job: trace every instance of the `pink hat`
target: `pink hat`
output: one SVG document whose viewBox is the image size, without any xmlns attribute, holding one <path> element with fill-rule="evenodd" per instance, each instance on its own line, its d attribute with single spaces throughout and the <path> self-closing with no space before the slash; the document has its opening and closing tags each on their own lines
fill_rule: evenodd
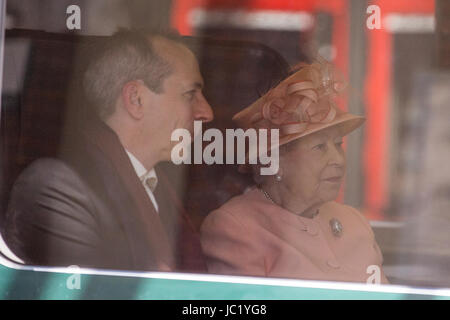
<svg viewBox="0 0 450 320">
<path fill-rule="evenodd" d="M 346 85 L 330 63 L 320 56 L 317 61 L 309 65 L 300 65 L 300 70 L 291 75 L 245 109 L 234 115 L 233 120 L 242 128 L 246 129 L 250 128 L 279 129 L 280 139 L 280 146 L 294 140 L 329 127 L 339 125 L 343 136 L 360 127 L 365 120 L 364 117 L 351 114 L 338 109 L 332 100 L 333 96 L 343 90 Z"/>
</svg>

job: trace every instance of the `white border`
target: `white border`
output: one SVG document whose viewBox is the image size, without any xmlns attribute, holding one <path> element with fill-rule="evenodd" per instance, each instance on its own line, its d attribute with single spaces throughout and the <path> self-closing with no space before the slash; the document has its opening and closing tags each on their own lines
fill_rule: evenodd
<svg viewBox="0 0 450 320">
<path fill-rule="evenodd" d="M 3 85 L 2 80 L 3 82 L 3 67 L 4 59 L 5 27 L 6 5 L 6 0 L 0 0 L 0 96 L 2 93 Z M 2 108 L 1 101 L 1 96 L 0 99 L 0 124 L 1 122 L 1 112 Z"/>
<path fill-rule="evenodd" d="M 303 280 L 274 278 L 268 278 L 244 276 L 235 276 L 204 274 L 197 274 L 170 272 L 150 272 L 103 270 L 92 268 L 82 268 L 76 269 L 69 267 L 45 267 L 20 265 L 7 260 L 0 254 L 0 262 L 3 266 L 17 270 L 27 271 L 46 272 L 71 274 L 100 275 L 126 277 L 173 280 L 193 281 L 259 285 L 276 286 L 299 288 L 326 289 L 339 290 L 373 292 L 403 294 L 412 294 L 450 297 L 450 288 L 426 289 L 397 285 L 375 285 L 369 284 L 326 281 Z"/>
<path fill-rule="evenodd" d="M 5 35 L 6 0 L 0 0 L 0 94 L 3 95 L 3 73 L 4 57 Z M 8 247 L 4 241 L 0 233 L 0 252 L 10 259 L 14 261 L 20 263 L 24 262 L 14 254 Z M 0 124 L 1 122 L 1 112 L 2 108 L 1 101 L 1 96 L 0 99 Z"/>
<path fill-rule="evenodd" d="M 91 268 L 82 268 L 74 270 L 74 268 L 54 267 L 41 267 L 21 265 L 6 259 L 0 254 L 0 263 L 5 267 L 16 270 L 29 271 L 73 274 L 100 275 L 157 279 L 194 281 L 228 283 L 262 285 L 306 288 L 327 289 L 357 291 L 388 293 L 428 295 L 450 297 L 450 289 L 421 289 L 412 287 L 395 285 L 370 285 L 358 283 L 352 283 L 321 281 L 253 277 L 200 274 L 171 273 L 163 272 L 134 272 L 107 270 L 102 270 Z M 285 30 L 303 30 L 309 28 L 313 22 L 311 14 L 301 12 L 293 14 L 295 18 L 284 13 L 276 12 L 259 12 L 237 17 L 247 17 L 243 21 L 242 26 L 249 28 L 260 28 L 261 24 L 257 21 L 264 21 L 264 25 L 268 26 L 272 29 Z M 0 0 L 0 93 L 2 86 L 4 41 L 4 20 L 6 0 Z M 273 23 L 267 23 L 266 17 L 271 17 Z M 1 100 L 0 102 L 0 116 L 1 114 Z M 236 15 L 234 17 L 231 21 L 235 21 Z M 211 23 L 212 20 L 208 20 L 207 23 Z M 302 22 L 303 18 L 307 22 Z M 4 249 L 1 253 L 5 254 Z"/>
<path fill-rule="evenodd" d="M 194 27 L 232 27 L 244 29 L 276 30 L 295 31 L 302 31 L 311 29 L 314 25 L 315 18 L 311 13 L 304 11 L 289 12 L 277 10 L 240 10 L 212 9 L 195 8 L 190 11 L 188 15 L 188 23 Z"/>
<path fill-rule="evenodd" d="M 383 27 L 388 31 L 392 33 L 433 33 L 435 30 L 435 19 L 433 15 L 421 14 L 387 14 L 383 19 Z"/>
<path fill-rule="evenodd" d="M 369 223 L 373 228 L 400 228 L 405 226 L 405 222 L 388 221 L 374 220 L 370 220 Z"/>
</svg>

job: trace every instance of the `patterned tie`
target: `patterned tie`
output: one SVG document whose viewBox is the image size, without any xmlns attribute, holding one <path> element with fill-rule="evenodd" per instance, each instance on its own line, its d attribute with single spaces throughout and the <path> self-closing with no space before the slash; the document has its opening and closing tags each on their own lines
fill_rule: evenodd
<svg viewBox="0 0 450 320">
<path fill-rule="evenodd" d="M 153 193 L 156 188 L 157 183 L 157 179 L 154 177 L 145 177 L 143 182 Z"/>
</svg>

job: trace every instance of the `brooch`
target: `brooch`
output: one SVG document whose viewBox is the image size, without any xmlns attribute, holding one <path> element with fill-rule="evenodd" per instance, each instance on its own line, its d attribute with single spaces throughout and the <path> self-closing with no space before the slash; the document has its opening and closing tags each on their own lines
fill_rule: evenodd
<svg viewBox="0 0 450 320">
<path fill-rule="evenodd" d="M 334 218 L 332 218 L 329 223 L 330 225 L 331 230 L 334 236 L 339 237 L 341 236 L 343 231 L 343 227 L 340 221 Z"/>
</svg>

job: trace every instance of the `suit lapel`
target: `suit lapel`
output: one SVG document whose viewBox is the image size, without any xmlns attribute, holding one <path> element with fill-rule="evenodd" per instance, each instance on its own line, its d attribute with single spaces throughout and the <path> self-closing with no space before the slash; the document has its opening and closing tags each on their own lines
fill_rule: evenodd
<svg viewBox="0 0 450 320">
<path fill-rule="evenodd" d="M 100 122 L 89 126 L 83 131 L 87 139 L 99 149 L 111 163 L 124 188 L 127 192 L 134 205 L 135 212 L 123 212 L 122 214 L 136 217 L 144 226 L 145 234 L 147 239 L 148 249 L 154 254 L 157 269 L 163 271 L 173 270 L 175 266 L 175 257 L 166 232 L 154 207 L 139 179 L 136 174 L 128 157 L 116 134 L 104 124 Z M 137 232 L 134 230 L 129 230 L 129 232 Z M 144 244 L 135 244 L 141 246 Z"/>
<path fill-rule="evenodd" d="M 199 236 L 190 220 L 189 216 L 183 205 L 181 200 L 169 179 L 165 171 L 171 169 L 159 164 L 156 168 L 159 182 L 155 192 L 155 196 L 160 206 L 160 215 L 164 225 L 169 235 L 172 246 L 176 249 L 177 267 L 180 271 L 199 272 L 206 272 L 206 266 L 201 249 Z"/>
<path fill-rule="evenodd" d="M 162 223 L 167 233 L 171 246 L 175 248 L 176 239 L 178 234 L 178 229 L 177 231 L 179 213 L 177 208 L 174 203 L 172 198 L 168 194 L 167 182 L 166 177 L 162 170 L 157 167 L 155 168 L 158 178 L 158 184 L 154 192 L 154 195 L 159 207 L 159 216 Z"/>
</svg>

